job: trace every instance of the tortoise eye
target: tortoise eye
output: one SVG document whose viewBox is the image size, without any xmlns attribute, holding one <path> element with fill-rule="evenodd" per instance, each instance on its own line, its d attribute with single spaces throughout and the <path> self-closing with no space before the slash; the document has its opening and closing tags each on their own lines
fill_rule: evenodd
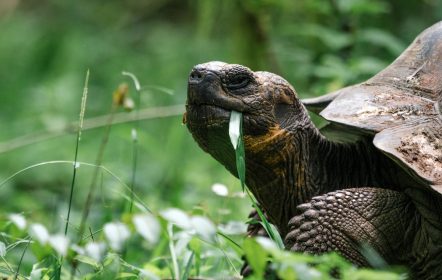
<svg viewBox="0 0 442 280">
<path fill-rule="evenodd" d="M 235 77 L 233 77 L 227 82 L 226 87 L 231 90 L 234 90 L 246 87 L 249 83 L 251 78 L 245 75 L 239 75 Z"/>
</svg>

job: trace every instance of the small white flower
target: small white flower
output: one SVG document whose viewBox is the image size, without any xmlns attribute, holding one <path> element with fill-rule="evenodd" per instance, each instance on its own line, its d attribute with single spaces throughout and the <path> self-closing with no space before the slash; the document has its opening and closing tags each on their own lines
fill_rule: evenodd
<svg viewBox="0 0 442 280">
<path fill-rule="evenodd" d="M 50 236 L 48 240 L 50 245 L 58 254 L 62 256 L 66 256 L 68 249 L 70 241 L 66 236 L 59 234 L 54 235 Z"/>
<path fill-rule="evenodd" d="M 228 189 L 224 184 L 218 183 L 214 183 L 211 188 L 214 193 L 220 196 L 222 196 L 224 197 L 228 195 Z"/>
<path fill-rule="evenodd" d="M 122 248 L 125 242 L 130 236 L 130 232 L 127 226 L 124 224 L 120 222 L 116 222 L 114 223 L 109 223 L 104 226 L 104 233 L 108 241 L 111 248 L 116 251 L 120 251 Z"/>
<path fill-rule="evenodd" d="M 218 229 L 223 233 L 227 235 L 238 235 L 245 234 L 247 231 L 247 227 L 245 223 L 240 221 L 230 221 L 226 223 L 228 224 L 222 224 L 218 226 Z"/>
<path fill-rule="evenodd" d="M 0 256 L 3 257 L 6 255 L 6 245 L 2 242 L 0 240 Z"/>
<path fill-rule="evenodd" d="M 133 222 L 135 226 L 136 231 L 147 241 L 152 244 L 155 244 L 158 240 L 160 236 L 161 228 L 160 224 L 156 218 L 151 214 L 146 213 L 146 214 L 135 215 L 133 218 Z"/>
<path fill-rule="evenodd" d="M 35 224 L 31 224 L 29 228 L 29 233 L 32 238 L 37 241 L 41 244 L 44 245 L 48 242 L 49 238 L 49 234 L 46 228 L 41 224 L 37 223 Z"/>
<path fill-rule="evenodd" d="M 85 254 L 93 259 L 98 262 L 99 262 L 102 260 L 106 247 L 106 245 L 102 242 L 90 242 L 86 244 L 85 249 Z"/>
<path fill-rule="evenodd" d="M 191 222 L 197 234 L 201 236 L 203 239 L 208 240 L 213 240 L 214 237 L 216 233 L 216 228 L 212 221 L 207 218 L 203 216 L 195 216 L 191 218 Z"/>
<path fill-rule="evenodd" d="M 174 224 L 183 229 L 189 229 L 192 227 L 190 219 L 188 215 L 183 211 L 179 209 L 175 208 L 170 208 L 160 212 L 160 214 L 164 219 L 173 224 Z"/>
<path fill-rule="evenodd" d="M 13 213 L 9 215 L 9 219 L 16 225 L 18 229 L 23 230 L 25 229 L 27 224 L 26 220 L 23 215 L 19 214 L 18 214 Z"/>
<path fill-rule="evenodd" d="M 131 133 L 131 137 L 133 141 L 136 141 L 138 137 L 137 136 L 137 130 L 134 128 L 132 128 Z"/>
</svg>

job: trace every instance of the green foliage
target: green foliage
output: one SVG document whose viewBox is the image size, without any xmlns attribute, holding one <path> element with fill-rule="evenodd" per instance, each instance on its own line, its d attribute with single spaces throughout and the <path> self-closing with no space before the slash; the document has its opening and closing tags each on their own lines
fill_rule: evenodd
<svg viewBox="0 0 442 280">
<path fill-rule="evenodd" d="M 1 213 L 0 274 L 12 277 L 36 279 L 69 279 L 71 274 L 80 279 L 138 278 L 149 279 L 195 276 L 219 278 L 237 276 L 243 254 L 249 258 L 257 269 L 253 277 L 258 278 L 268 269 L 264 265 L 271 259 L 270 269 L 284 279 L 313 279 L 319 275 L 324 278 L 336 266 L 344 279 L 398 279 L 400 274 L 384 271 L 358 270 L 334 255 L 317 258 L 292 254 L 265 245 L 262 240 L 243 241 L 244 223 L 249 204 L 237 189 L 238 181 L 199 149 L 184 127 L 180 123 L 186 97 L 186 79 L 191 67 L 197 63 L 214 60 L 245 64 L 256 70 L 272 71 L 282 75 L 293 84 L 302 97 L 323 94 L 352 83 L 363 81 L 390 63 L 420 31 L 442 17 L 442 4 L 437 1 L 337 0 L 246 0 L 207 1 L 199 0 L 106 1 L 106 5 L 97 1 L 26 1 L 2 0 L 0 6 L 0 56 L 3 66 L 0 70 L 2 99 L 0 114 Z M 143 110 L 158 109 L 150 111 L 150 118 L 137 123 L 113 125 L 98 173 L 96 195 L 92 202 L 84 234 L 79 242 L 78 230 L 91 179 L 106 121 L 94 117 L 108 118 L 114 88 L 126 81 L 135 106 L 134 112 L 116 111 L 117 119 L 142 117 Z M 73 159 L 76 127 L 86 69 L 91 71 L 88 102 L 78 155 Z M 113 246 L 104 229 L 121 229 L 127 234 L 125 240 Z M 73 161 L 81 163 L 76 172 L 71 207 L 69 207 Z M 216 182 L 224 185 L 229 194 L 216 195 L 210 189 Z M 133 84 L 131 77 L 120 75 L 122 71 L 134 72 L 142 84 L 139 88 Z M 276 231 L 262 218 L 264 226 L 270 234 Z M 178 114 L 167 105 L 181 105 Z M 175 214 L 164 217 L 161 213 L 169 209 Z M 273 239 L 281 246 L 282 242 L 274 233 Z M 62 238 L 64 229 L 68 228 L 66 239 Z M 67 208 L 72 212 L 67 220 Z"/>
</svg>

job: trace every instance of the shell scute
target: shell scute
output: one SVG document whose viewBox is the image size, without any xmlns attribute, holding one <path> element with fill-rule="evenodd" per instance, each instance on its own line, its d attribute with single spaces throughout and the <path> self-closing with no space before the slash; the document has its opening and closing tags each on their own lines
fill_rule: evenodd
<svg viewBox="0 0 442 280">
<path fill-rule="evenodd" d="M 345 88 L 332 94 L 336 97 L 320 114 L 329 121 L 352 128 L 354 130 L 374 135 L 374 145 L 405 167 L 412 174 L 442 194 L 442 117 L 440 111 L 442 103 L 442 21 L 421 33 L 409 47 L 388 67 L 366 82 Z"/>
</svg>

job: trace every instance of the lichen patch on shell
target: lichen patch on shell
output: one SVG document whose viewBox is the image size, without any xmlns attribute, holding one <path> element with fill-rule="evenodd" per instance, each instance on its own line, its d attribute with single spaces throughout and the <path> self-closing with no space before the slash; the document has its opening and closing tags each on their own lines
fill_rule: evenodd
<svg viewBox="0 0 442 280">
<path fill-rule="evenodd" d="M 437 133 L 437 131 L 432 131 L 426 127 L 414 132 L 410 135 L 404 136 L 401 140 L 400 146 L 396 149 L 403 155 L 405 160 L 410 163 L 415 163 L 417 168 L 427 175 L 434 177 L 440 181 L 442 180 L 442 148 L 441 133 Z"/>
<path fill-rule="evenodd" d="M 393 156 L 401 161 L 419 176 L 428 180 L 434 189 L 442 193 L 442 189 L 437 187 L 437 185 L 442 185 L 442 122 L 439 118 L 432 118 L 420 123 L 413 123 L 402 126 L 387 129 L 377 134 L 374 140 L 374 144 L 380 149 Z"/>
</svg>

